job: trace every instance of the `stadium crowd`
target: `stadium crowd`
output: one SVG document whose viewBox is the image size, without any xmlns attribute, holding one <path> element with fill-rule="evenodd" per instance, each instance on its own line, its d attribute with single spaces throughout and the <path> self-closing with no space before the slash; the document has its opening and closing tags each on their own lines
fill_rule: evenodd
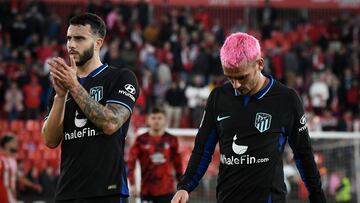
<svg viewBox="0 0 360 203">
<path fill-rule="evenodd" d="M 45 62 L 50 58 L 58 56 L 67 57 L 63 32 L 68 18 L 77 13 L 87 11 L 99 14 L 106 21 L 108 29 L 108 37 L 101 51 L 101 58 L 110 65 L 119 68 L 129 68 L 135 72 L 141 85 L 141 92 L 132 117 L 132 131 L 144 126 L 146 113 L 155 105 L 164 105 L 171 122 L 169 127 L 194 128 L 199 126 L 204 108 L 204 103 L 213 87 L 227 79 L 223 77 L 219 56 L 219 49 L 227 35 L 232 32 L 249 32 L 258 37 L 264 50 L 265 72 L 297 90 L 301 97 L 305 106 L 310 130 L 323 131 L 333 130 L 342 131 L 360 131 L 360 90 L 359 86 L 360 76 L 360 15 L 343 15 L 311 22 L 305 19 L 284 19 L 265 15 L 259 18 L 256 28 L 240 19 L 231 27 L 223 27 L 224 19 L 214 18 L 201 8 L 196 11 L 186 8 L 174 8 L 165 13 L 152 13 L 151 6 L 143 1 L 132 5 L 122 1 L 115 6 L 108 1 L 100 5 L 95 3 L 74 7 L 68 17 L 55 12 L 50 5 L 36 1 L 19 1 L 15 4 L 0 0 L 0 118 L 2 123 L 9 121 L 22 123 L 18 127 L 28 128 L 27 120 L 42 120 L 45 114 L 51 89 L 48 67 Z M 35 181 L 45 184 L 54 184 L 57 164 L 51 161 L 47 164 L 38 164 L 30 170 L 33 163 L 24 163 L 24 172 Z M 22 135 L 27 138 L 19 141 L 26 153 L 35 153 L 40 139 Z M 35 129 L 32 135 L 41 137 Z M 2 133 L 7 128 L 0 124 Z M 53 159 L 56 155 L 49 153 Z M 21 128 L 16 131 L 21 134 Z M 50 194 L 53 191 L 44 191 Z"/>
</svg>

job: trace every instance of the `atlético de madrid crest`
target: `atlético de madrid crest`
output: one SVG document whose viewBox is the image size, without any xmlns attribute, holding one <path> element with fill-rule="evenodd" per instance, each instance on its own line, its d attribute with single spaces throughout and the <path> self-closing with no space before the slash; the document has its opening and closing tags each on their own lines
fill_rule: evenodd
<svg viewBox="0 0 360 203">
<path fill-rule="evenodd" d="M 89 92 L 90 95 L 94 100 L 99 101 L 103 98 L 103 87 L 101 86 L 95 86 L 97 87 L 92 87 Z"/>
<path fill-rule="evenodd" d="M 255 126 L 261 133 L 269 129 L 271 124 L 271 120 L 272 116 L 270 114 L 264 113 L 257 113 L 255 119 Z"/>
</svg>

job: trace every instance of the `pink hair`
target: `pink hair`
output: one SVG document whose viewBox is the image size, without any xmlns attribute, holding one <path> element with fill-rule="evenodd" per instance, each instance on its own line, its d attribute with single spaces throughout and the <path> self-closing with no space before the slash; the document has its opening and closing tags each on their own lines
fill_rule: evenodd
<svg viewBox="0 0 360 203">
<path fill-rule="evenodd" d="M 254 37 L 245 33 L 239 32 L 234 33 L 227 37 L 220 51 L 220 56 L 221 62 L 223 67 L 230 68 L 237 68 L 244 61 L 251 61 L 261 56 L 261 53 L 259 41 Z"/>
</svg>

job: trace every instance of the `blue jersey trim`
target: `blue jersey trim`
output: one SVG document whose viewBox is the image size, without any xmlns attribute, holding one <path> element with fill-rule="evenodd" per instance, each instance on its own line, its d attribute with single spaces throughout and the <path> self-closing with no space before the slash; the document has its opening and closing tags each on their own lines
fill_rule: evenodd
<svg viewBox="0 0 360 203">
<path fill-rule="evenodd" d="M 265 77 L 266 77 L 270 80 L 268 84 L 265 87 L 255 94 L 252 96 L 255 97 L 257 99 L 261 99 L 262 97 L 266 95 L 266 94 L 271 88 L 274 82 L 274 80 L 272 76 L 270 75 L 265 75 Z"/>
<path fill-rule="evenodd" d="M 122 195 L 129 196 L 129 191 L 127 183 L 127 179 L 126 181 L 125 176 L 123 173 L 122 178 L 122 182 L 121 186 L 122 184 L 121 193 Z M 127 167 L 125 164 L 124 169 L 124 173 L 127 174 Z"/>
<path fill-rule="evenodd" d="M 269 82 L 265 87 L 255 94 L 250 97 L 253 97 L 256 99 L 260 99 L 267 94 L 268 91 L 270 90 L 274 83 L 274 80 L 272 76 L 270 75 L 265 74 L 264 76 L 268 78 L 270 80 Z M 235 96 L 239 96 L 241 95 L 239 91 L 236 89 L 234 89 L 234 94 Z M 245 97 L 244 99 L 244 105 L 246 106 L 248 102 L 251 99 L 249 98 L 247 102 L 245 102 Z M 244 96 L 246 96 L 245 94 Z"/>
<path fill-rule="evenodd" d="M 120 104 L 124 106 L 129 109 L 129 110 L 132 114 L 132 110 L 131 107 L 127 104 L 126 103 L 115 100 L 107 100 L 106 103 L 115 103 Z"/>
<path fill-rule="evenodd" d="M 94 77 L 101 73 L 103 71 L 108 67 L 108 64 L 104 63 L 106 64 L 103 64 L 99 67 L 92 71 L 87 77 Z"/>
<path fill-rule="evenodd" d="M 281 128 L 281 132 L 279 136 L 278 143 L 278 150 L 279 152 L 283 152 L 284 150 L 284 149 L 286 142 L 286 132 L 285 128 Z"/>
<path fill-rule="evenodd" d="M 79 82 L 81 83 L 79 84 L 83 84 L 87 78 L 91 77 L 95 77 L 96 76 L 106 69 L 108 66 L 108 64 L 102 64 L 102 65 L 95 69 L 89 74 L 85 77 L 77 77 Z"/>
<path fill-rule="evenodd" d="M 186 188 L 187 188 L 191 191 L 196 188 L 199 183 L 200 180 L 206 171 L 210 162 L 211 162 L 213 153 L 214 153 L 215 148 L 217 141 L 217 136 L 216 129 L 213 129 L 210 133 L 210 134 L 204 148 L 204 151 L 202 156 L 198 167 L 196 171 L 194 176 L 192 177 L 190 182 L 186 184 Z"/>
<path fill-rule="evenodd" d="M 272 199 L 271 194 L 268 196 L 267 203 L 272 203 Z"/>
<path fill-rule="evenodd" d="M 243 97 L 243 106 L 247 106 L 250 100 L 251 100 L 251 96 L 245 95 Z"/>
</svg>

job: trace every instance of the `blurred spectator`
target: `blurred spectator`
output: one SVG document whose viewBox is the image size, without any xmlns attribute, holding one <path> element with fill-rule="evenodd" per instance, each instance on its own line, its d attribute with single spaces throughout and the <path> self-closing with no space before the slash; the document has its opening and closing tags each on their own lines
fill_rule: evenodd
<svg viewBox="0 0 360 203">
<path fill-rule="evenodd" d="M 20 181 L 24 185 L 34 190 L 38 193 L 41 193 L 42 187 L 38 184 L 32 182 L 21 174 L 18 170 L 17 166 L 16 155 L 18 148 L 17 138 L 12 134 L 6 134 L 1 137 L 0 142 L 0 181 L 0 202 L 5 203 L 15 203 L 17 198 L 16 195 L 16 181 Z"/>
<path fill-rule="evenodd" d="M 175 128 L 179 128 L 180 126 L 180 121 L 182 113 L 182 109 L 186 104 L 186 99 L 184 91 L 184 87 L 180 86 L 179 82 L 175 81 L 172 81 L 170 89 L 167 90 L 165 97 L 165 108 L 168 120 L 169 126 L 170 127 Z"/>
<path fill-rule="evenodd" d="M 26 38 L 28 34 L 28 26 L 25 21 L 23 14 L 16 14 L 14 21 L 12 21 L 10 32 L 11 38 L 11 44 L 15 47 L 22 46 L 25 42 Z"/>
<path fill-rule="evenodd" d="M 323 115 L 320 120 L 321 120 L 321 123 L 322 131 L 336 131 L 338 123 L 338 119 L 332 115 L 332 112 L 328 110 L 324 110 Z"/>
<path fill-rule="evenodd" d="M 130 69 L 134 72 L 136 72 L 136 66 L 137 54 L 131 41 L 127 40 L 123 42 L 123 47 L 120 51 L 120 56 L 123 62 L 125 67 Z"/>
<path fill-rule="evenodd" d="M 9 87 L 6 91 L 5 94 L 5 99 L 4 110 L 7 114 L 7 118 L 8 120 L 12 120 L 17 119 L 21 117 L 21 114 L 24 109 L 23 103 L 23 99 L 24 99 L 22 91 L 18 88 L 17 83 L 13 81 L 14 82 L 11 82 Z"/>
<path fill-rule="evenodd" d="M 110 42 L 110 44 L 108 48 L 108 51 L 105 56 L 104 59 L 108 64 L 108 65 L 119 68 L 124 68 L 124 62 L 121 57 L 119 47 L 120 47 L 120 43 L 119 39 L 115 39 L 114 41 Z"/>
<path fill-rule="evenodd" d="M 41 85 L 39 84 L 38 77 L 34 75 L 30 77 L 30 83 L 26 84 L 23 88 L 25 105 L 25 118 L 28 119 L 37 119 L 40 113 L 41 98 L 42 90 L 43 92 Z"/>
<path fill-rule="evenodd" d="M 41 172 L 39 176 L 39 181 L 43 189 L 42 195 L 46 196 L 47 197 L 53 197 L 53 196 L 55 192 L 56 185 L 58 176 L 56 175 L 53 167 L 49 165 L 42 171 Z"/>
<path fill-rule="evenodd" d="M 151 23 L 147 25 L 143 31 L 143 36 L 145 41 L 149 43 L 154 44 L 158 41 L 160 33 L 160 28 L 156 20 L 154 19 L 153 19 L 149 22 Z"/>
<path fill-rule="evenodd" d="M 132 8 L 129 6 L 128 1 L 124 0 L 120 0 L 119 5 L 119 12 L 120 14 L 123 18 L 125 24 L 127 25 L 131 19 L 132 13 Z"/>
<path fill-rule="evenodd" d="M 348 89 L 346 93 L 347 107 L 348 108 L 355 114 L 353 115 L 359 115 L 360 99 L 360 94 L 359 83 L 357 80 L 353 80 L 351 85 Z"/>
<path fill-rule="evenodd" d="M 342 116 L 339 120 L 338 122 L 337 131 L 351 131 L 355 130 L 353 128 L 353 113 L 350 111 L 348 110 L 344 112 Z"/>
<path fill-rule="evenodd" d="M 327 101 L 329 97 L 329 88 L 327 84 L 325 83 L 325 79 L 323 74 L 318 75 L 314 75 L 314 81 L 310 87 L 309 91 L 311 100 L 311 104 L 314 111 L 316 115 L 321 115 L 323 111 L 326 107 Z"/>
<path fill-rule="evenodd" d="M 140 55 L 140 62 L 146 67 L 154 74 L 156 73 L 158 62 L 157 58 L 155 56 L 155 47 L 149 43 L 146 43 L 142 49 L 141 48 Z"/>
<path fill-rule="evenodd" d="M 246 25 L 240 17 L 236 22 L 236 24 L 232 26 L 231 31 L 231 33 L 242 32 L 247 32 L 247 27 Z"/>
<path fill-rule="evenodd" d="M 198 127 L 200 124 L 204 110 L 206 101 L 210 93 L 210 89 L 205 85 L 202 76 L 198 75 L 194 75 L 193 79 L 193 83 L 185 88 L 185 95 L 188 101 L 187 106 L 190 108 L 192 121 L 191 123 L 191 127 Z"/>
<path fill-rule="evenodd" d="M 339 174 L 340 183 L 339 187 L 336 188 L 336 197 L 335 195 L 336 202 L 346 203 L 350 203 L 352 199 L 351 190 L 351 184 L 349 179 L 347 175 L 346 174 L 345 169 L 341 169 L 343 170 L 340 170 L 338 174 Z"/>
<path fill-rule="evenodd" d="M 138 21 L 142 28 L 145 28 L 148 24 L 148 20 L 151 19 L 150 16 L 150 9 L 148 3 L 144 0 L 139 0 L 137 4 L 136 5 L 136 9 L 137 13 Z"/>
<path fill-rule="evenodd" d="M 153 93 L 155 100 L 155 105 L 159 105 L 160 106 L 164 104 L 165 100 L 165 96 L 167 91 L 170 87 L 171 83 L 170 81 L 166 81 L 165 78 L 158 78 L 156 83 L 154 85 Z"/>
</svg>

